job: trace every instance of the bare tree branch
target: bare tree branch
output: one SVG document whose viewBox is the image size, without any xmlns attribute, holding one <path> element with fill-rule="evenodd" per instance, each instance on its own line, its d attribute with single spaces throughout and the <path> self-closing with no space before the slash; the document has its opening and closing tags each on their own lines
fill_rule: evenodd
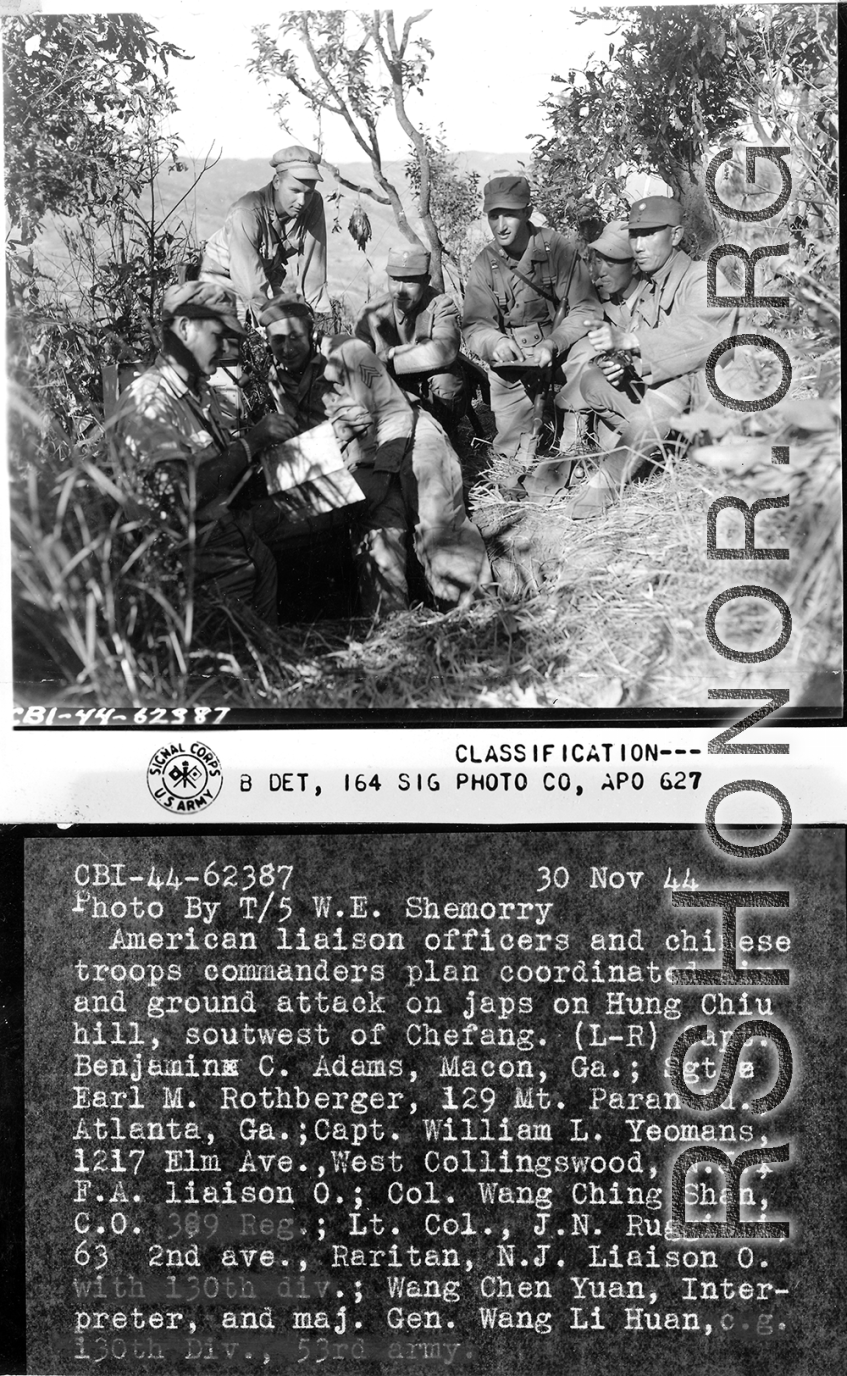
<svg viewBox="0 0 847 1376">
<path fill-rule="evenodd" d="M 329 73 L 325 70 L 312 41 L 308 17 L 303 16 L 299 25 L 301 36 L 316 72 L 338 107 L 333 113 L 339 114 L 344 120 L 358 144 L 372 161 L 375 156 L 374 149 L 367 143 L 352 116 L 343 97 L 336 87 Z"/>
<path fill-rule="evenodd" d="M 395 34 L 393 12 L 389 10 L 384 15 L 388 42 L 391 52 L 390 57 L 382 38 L 381 25 L 382 14 L 377 10 L 372 23 L 372 31 L 375 45 L 391 77 L 393 100 L 396 118 L 417 152 L 420 170 L 419 207 L 422 221 L 432 253 L 432 268 L 437 281 L 441 278 L 442 243 L 431 214 L 431 166 L 427 141 L 410 119 L 406 110 L 403 82 L 403 69 Z M 403 45 L 404 50 L 412 24 L 426 15 L 428 11 L 406 21 L 404 28 Z"/>
<path fill-rule="evenodd" d="M 411 28 L 430 14 L 431 10 L 428 9 L 418 14 L 410 17 L 405 21 L 400 48 L 396 55 L 401 59 L 404 57 L 410 34 Z M 393 13 L 389 11 L 389 15 L 391 19 L 391 27 L 393 36 Z"/>
<path fill-rule="evenodd" d="M 211 145 L 209 151 L 204 158 L 203 166 L 183 195 L 174 205 L 161 222 L 160 228 L 167 224 L 171 217 L 189 196 L 196 187 L 204 175 L 221 160 L 222 150 L 213 161 L 209 161 L 213 145 Z"/>
<path fill-rule="evenodd" d="M 387 196 L 383 196 L 367 185 L 356 184 L 342 174 L 338 168 L 324 157 L 321 157 L 321 165 L 327 168 L 333 175 L 336 181 L 347 189 L 369 197 L 380 204 L 387 205 L 392 204 Z"/>
</svg>

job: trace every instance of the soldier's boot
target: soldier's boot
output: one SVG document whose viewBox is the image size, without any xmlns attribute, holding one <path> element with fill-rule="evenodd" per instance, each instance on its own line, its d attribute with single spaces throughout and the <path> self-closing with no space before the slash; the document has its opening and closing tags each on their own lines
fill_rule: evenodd
<svg viewBox="0 0 847 1376">
<path fill-rule="evenodd" d="M 409 603 L 406 569 L 406 530 L 399 528 L 384 528 L 365 532 L 354 542 L 354 560 L 357 571 L 361 614 L 376 620 L 408 607 Z"/>
<path fill-rule="evenodd" d="M 497 480 L 498 490 L 506 500 L 521 500 L 525 494 L 523 483 L 524 478 L 530 471 L 532 464 L 526 462 L 526 458 L 519 448 L 517 454 L 508 460 L 504 460 L 504 467 Z"/>
<path fill-rule="evenodd" d="M 568 512 L 571 518 L 577 520 L 598 518 L 619 501 L 624 488 L 646 461 L 643 455 L 633 453 L 629 448 L 620 446 L 607 454 L 600 465 L 578 492 Z"/>
<path fill-rule="evenodd" d="M 549 501 L 560 495 L 570 484 L 575 466 L 585 451 L 585 436 L 587 421 L 585 414 L 574 410 L 556 408 L 556 457 L 542 461 L 524 484 L 525 490 L 534 500 Z"/>
<path fill-rule="evenodd" d="M 509 465 L 505 472 L 501 472 L 497 482 L 499 492 L 508 501 L 522 500 L 527 493 L 523 483 L 530 475 L 535 467 L 535 456 L 519 450 L 517 455 L 508 462 Z"/>
</svg>

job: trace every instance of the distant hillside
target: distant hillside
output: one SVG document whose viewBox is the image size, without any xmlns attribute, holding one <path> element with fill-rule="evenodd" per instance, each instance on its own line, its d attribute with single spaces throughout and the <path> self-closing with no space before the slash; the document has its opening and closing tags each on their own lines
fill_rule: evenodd
<svg viewBox="0 0 847 1376">
<path fill-rule="evenodd" d="M 328 278 L 331 295 L 345 298 L 351 310 L 357 310 L 369 296 L 383 289 L 385 259 L 390 248 L 404 243 L 390 209 L 363 195 L 362 205 L 370 220 L 373 236 L 363 254 L 347 232 L 347 224 L 358 197 L 342 187 L 340 203 L 328 205 Z M 186 171 L 163 173 L 157 183 L 165 215 L 186 197 L 174 214 L 174 225 L 181 221 L 192 228 L 200 243 L 220 226 L 231 204 L 248 191 L 266 185 L 273 173 L 266 158 L 248 159 L 222 159 L 203 174 L 195 188 L 190 185 L 202 168 L 202 161 L 186 159 Z M 460 168 L 478 172 L 483 182 L 497 169 L 518 167 L 519 155 L 472 151 L 458 154 Z M 47 270 L 56 271 L 68 257 L 55 228 L 47 225 L 38 257 Z M 385 173 L 400 190 L 409 208 L 411 222 L 415 224 L 402 161 L 386 162 Z M 374 186 L 369 163 L 343 163 L 339 170 L 349 181 Z M 325 196 L 337 189 L 335 181 L 327 171 L 320 188 Z"/>
</svg>

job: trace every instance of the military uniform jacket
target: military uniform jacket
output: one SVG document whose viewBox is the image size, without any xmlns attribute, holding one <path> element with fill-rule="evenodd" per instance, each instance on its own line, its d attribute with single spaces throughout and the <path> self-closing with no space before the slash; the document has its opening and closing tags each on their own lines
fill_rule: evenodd
<svg viewBox="0 0 847 1376">
<path fill-rule="evenodd" d="M 617 301 L 605 298 L 601 303 L 604 319 L 610 323 L 623 329 L 629 329 L 631 322 L 631 316 L 630 309 L 634 294 L 634 292 L 627 297 Z"/>
<path fill-rule="evenodd" d="M 458 310 L 452 298 L 429 287 L 422 298 L 421 308 L 407 327 L 405 339 L 398 328 L 393 302 L 389 294 L 367 305 L 360 314 L 355 326 L 355 337 L 375 349 L 382 345 L 396 349 L 391 361 L 394 373 L 399 377 L 415 374 L 430 374 L 447 370 L 455 363 L 458 356 L 461 340 Z"/>
<path fill-rule="evenodd" d="M 542 325 L 544 334 L 554 342 L 558 352 L 563 353 L 590 328 L 583 320 L 599 323 L 602 314 L 600 303 L 586 267 L 579 258 L 573 245 L 556 231 L 530 224 L 531 236 L 526 249 L 517 266 L 523 275 L 555 297 L 555 304 L 512 271 L 509 258 L 491 243 L 478 255 L 471 267 L 466 287 L 462 325 L 464 340 L 469 349 L 486 362 L 490 362 L 493 350 L 509 329 L 534 324 Z M 569 311 L 564 321 L 551 332 L 549 326 L 558 305 L 567 294 Z"/>
<path fill-rule="evenodd" d="M 162 508 L 173 507 L 177 487 L 186 487 L 189 464 L 219 457 L 232 441 L 231 429 L 221 410 L 216 390 L 201 381 L 195 393 L 172 363 L 161 356 L 154 365 L 134 380 L 121 396 L 115 416 L 115 448 L 123 482 L 136 497 L 152 499 Z M 203 520 L 225 516 L 228 508 L 218 496 L 197 511 L 198 518 Z M 184 468 L 185 480 L 178 476 Z"/>
<path fill-rule="evenodd" d="M 233 204 L 222 227 L 207 241 L 201 265 L 201 272 L 229 278 L 240 300 L 258 315 L 289 274 L 289 263 L 293 260 L 296 285 L 313 309 L 328 312 L 330 305 L 326 290 L 326 229 L 324 205 L 320 193 L 316 192 L 300 216 L 293 220 L 285 220 L 278 215 L 275 204 L 274 186 L 273 181 L 265 187 L 248 193 Z"/>
<path fill-rule="evenodd" d="M 707 307 L 706 263 L 693 261 L 684 251 L 676 249 L 665 265 L 650 278 L 644 278 L 626 302 L 630 321 L 625 327 L 637 341 L 640 352 L 640 371 L 644 380 L 653 385 L 703 369 L 713 349 L 722 341 L 733 335 L 737 327 L 738 307 Z M 734 294 L 726 280 L 717 272 L 717 294 Z"/>
</svg>

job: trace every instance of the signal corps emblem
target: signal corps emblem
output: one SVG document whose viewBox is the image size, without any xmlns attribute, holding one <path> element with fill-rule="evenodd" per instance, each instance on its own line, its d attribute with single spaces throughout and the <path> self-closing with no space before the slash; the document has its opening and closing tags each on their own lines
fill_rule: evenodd
<svg viewBox="0 0 847 1376">
<path fill-rule="evenodd" d="M 221 765 L 217 755 L 200 741 L 194 741 L 186 748 L 179 743 L 161 747 L 151 759 L 147 769 L 147 784 L 152 796 L 159 805 L 173 814 L 188 815 L 201 811 L 213 803 L 219 794 L 223 780 Z"/>
</svg>

